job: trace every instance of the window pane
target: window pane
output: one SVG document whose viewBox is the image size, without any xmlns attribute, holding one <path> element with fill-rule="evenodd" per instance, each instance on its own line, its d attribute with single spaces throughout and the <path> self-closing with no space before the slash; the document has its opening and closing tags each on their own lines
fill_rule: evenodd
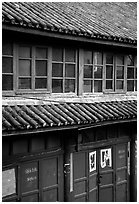
<svg viewBox="0 0 139 204">
<path fill-rule="evenodd" d="M 53 48 L 52 51 L 52 59 L 53 61 L 57 61 L 62 62 L 63 60 L 63 50 L 60 48 Z"/>
<path fill-rule="evenodd" d="M 36 78 L 35 81 L 35 89 L 40 89 L 47 88 L 47 79 L 45 78 Z"/>
<path fill-rule="evenodd" d="M 36 61 L 36 76 L 47 76 L 47 61 Z"/>
<path fill-rule="evenodd" d="M 13 48 L 12 43 L 7 42 L 3 42 L 2 45 L 2 54 L 5 55 L 13 55 Z"/>
<path fill-rule="evenodd" d="M 90 66 L 86 66 L 88 65 L 84 66 L 84 78 L 92 78 L 92 68 L 94 67 Z"/>
<path fill-rule="evenodd" d="M 124 77 L 124 67 L 122 67 L 118 66 L 116 71 L 117 73 L 117 77 L 116 75 L 117 79 L 123 79 Z"/>
<path fill-rule="evenodd" d="M 66 94 L 68 92 L 75 92 L 75 80 L 69 79 L 70 80 L 65 80 L 65 90 Z"/>
<path fill-rule="evenodd" d="M 134 68 L 127 68 L 127 79 L 134 79 Z"/>
<path fill-rule="evenodd" d="M 65 49 L 65 61 L 68 62 L 75 62 L 75 50 L 69 49 Z"/>
<path fill-rule="evenodd" d="M 100 79 L 99 81 L 95 80 L 94 83 L 94 92 L 102 92 L 102 81 Z"/>
<path fill-rule="evenodd" d="M 137 79 L 137 66 L 135 69 L 135 79 Z"/>
<path fill-rule="evenodd" d="M 19 76 L 30 76 L 31 74 L 31 64 L 30 60 L 19 60 Z"/>
<path fill-rule="evenodd" d="M 53 63 L 52 66 L 52 77 L 63 77 L 63 64 L 61 64 Z"/>
<path fill-rule="evenodd" d="M 13 59 L 12 58 L 4 57 L 2 59 L 2 73 L 13 73 Z"/>
<path fill-rule="evenodd" d="M 134 61 L 134 66 L 137 66 L 137 56 L 135 56 Z"/>
<path fill-rule="evenodd" d="M 116 83 L 116 89 L 119 90 L 123 89 L 124 87 L 124 81 L 121 80 L 117 80 Z"/>
<path fill-rule="evenodd" d="M 75 65 L 70 64 L 66 64 L 65 67 L 65 76 L 68 77 L 75 77 Z"/>
<path fill-rule="evenodd" d="M 127 83 L 127 91 L 134 91 L 134 80 L 128 80 Z"/>
<path fill-rule="evenodd" d="M 106 57 L 106 64 L 113 64 L 113 55 L 109 54 L 107 54 Z"/>
<path fill-rule="evenodd" d="M 94 55 L 94 64 L 97 64 L 102 65 L 103 63 L 103 56 L 101 52 L 96 52 Z"/>
<path fill-rule="evenodd" d="M 107 64 L 106 69 L 106 79 L 113 79 L 113 66 L 108 66 Z"/>
<path fill-rule="evenodd" d="M 90 80 L 84 80 L 84 92 L 92 92 L 92 81 Z"/>
<path fill-rule="evenodd" d="M 55 79 L 53 79 L 52 82 L 52 92 L 55 93 L 62 93 L 63 91 L 63 80 Z"/>
<path fill-rule="evenodd" d="M 127 58 L 127 65 L 130 66 L 134 66 L 134 59 L 133 55 L 128 55 Z"/>
<path fill-rule="evenodd" d="M 102 71 L 103 71 L 102 67 L 96 66 L 94 68 L 94 78 L 102 78 Z"/>
<path fill-rule="evenodd" d="M 2 90 L 13 90 L 13 75 L 2 75 Z"/>
<path fill-rule="evenodd" d="M 135 91 L 137 91 L 137 80 L 135 80 Z"/>
<path fill-rule="evenodd" d="M 106 80 L 106 89 L 113 89 L 113 81 L 111 80 Z"/>
<path fill-rule="evenodd" d="M 118 66 L 119 65 L 124 65 L 124 56 L 118 56 L 116 58 Z"/>
<path fill-rule="evenodd" d="M 19 78 L 19 87 L 17 88 L 22 89 L 31 89 L 31 79 L 29 78 Z"/>
<path fill-rule="evenodd" d="M 41 58 L 46 59 L 47 57 L 47 49 L 43 48 L 36 48 L 36 58 L 40 58 L 43 59 Z"/>
<path fill-rule="evenodd" d="M 92 64 L 92 52 L 90 51 L 84 51 L 84 64 Z"/>
<path fill-rule="evenodd" d="M 31 56 L 31 51 L 30 47 L 19 47 L 19 57 L 26 58 L 30 58 Z"/>
</svg>

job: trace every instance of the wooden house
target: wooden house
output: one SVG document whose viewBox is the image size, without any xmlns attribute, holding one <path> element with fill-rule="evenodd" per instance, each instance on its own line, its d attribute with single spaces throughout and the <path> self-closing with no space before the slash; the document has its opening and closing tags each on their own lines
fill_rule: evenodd
<svg viewBox="0 0 139 204">
<path fill-rule="evenodd" d="M 118 202 L 136 201 L 136 191 L 137 187 L 136 180 L 136 151 L 137 129 L 137 39 L 136 33 L 137 29 L 137 3 L 132 2 L 28 2 L 2 2 L 2 9 L 2 133 L 2 198 L 4 202 L 70 202 Z"/>
</svg>

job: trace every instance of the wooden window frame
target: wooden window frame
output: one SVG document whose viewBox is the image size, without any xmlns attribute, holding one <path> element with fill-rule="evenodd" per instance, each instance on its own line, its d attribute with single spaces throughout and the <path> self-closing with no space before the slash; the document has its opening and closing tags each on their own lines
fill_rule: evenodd
<svg viewBox="0 0 139 204">
<path fill-rule="evenodd" d="M 36 48 L 43 48 L 47 49 L 47 59 L 42 59 L 46 61 L 47 61 L 47 75 L 46 78 L 48 79 L 50 74 L 48 72 L 50 72 L 48 67 L 50 63 L 48 57 L 49 59 L 49 48 L 48 46 L 44 46 L 36 44 L 35 45 L 33 44 L 26 44 L 20 43 L 15 45 L 16 53 L 15 51 L 16 55 L 16 78 L 15 93 L 18 94 L 22 94 L 31 93 L 29 94 L 38 93 L 50 93 L 49 86 L 48 87 L 49 80 L 47 80 L 47 88 L 43 89 L 35 89 L 35 77 L 36 79 L 35 70 L 35 63 L 37 59 L 35 56 L 35 52 Z M 26 47 L 30 47 L 31 51 L 31 58 L 30 56 L 31 64 L 31 89 L 19 89 L 18 86 L 19 70 L 19 47 L 21 46 Z"/>
<path fill-rule="evenodd" d="M 134 93 L 138 91 L 135 89 L 135 83 L 137 83 L 137 80 L 135 72 L 136 73 L 137 66 L 135 64 L 135 60 L 136 56 L 134 55 L 133 54 L 134 60 L 134 65 L 128 65 L 126 64 L 127 69 L 130 68 L 133 68 L 134 70 L 134 77 L 129 79 L 127 77 L 127 70 L 126 71 L 126 80 L 127 78 L 126 86 L 126 92 L 129 93 Z M 127 82 L 130 81 L 134 81 L 134 90 L 132 91 L 128 91 L 127 88 Z M 129 56 L 126 56 L 126 61 L 127 63 L 127 57 Z"/>
<path fill-rule="evenodd" d="M 51 82 L 50 91 L 52 95 L 77 95 L 77 49 L 75 48 L 70 47 L 70 49 L 73 49 L 75 52 L 75 62 L 69 62 L 65 61 L 65 50 L 69 48 L 69 47 L 58 47 L 52 46 L 51 49 L 51 69 L 50 67 L 51 73 Z M 52 75 L 52 67 L 53 63 L 56 63 L 64 65 L 62 66 L 63 68 L 63 73 L 61 74 L 64 74 L 60 77 L 56 77 L 58 76 L 54 77 Z M 54 61 L 52 58 L 52 49 L 55 48 L 61 48 L 63 53 L 63 57 L 62 60 L 64 61 Z M 53 79 L 62 80 L 63 90 L 63 92 L 53 92 L 52 89 L 52 81 Z M 75 91 L 73 92 L 65 92 L 65 83 L 66 79 L 69 80 L 67 79 L 75 80 Z M 75 77 L 67 77 L 65 76 L 66 64 L 71 64 L 75 65 Z"/>
</svg>

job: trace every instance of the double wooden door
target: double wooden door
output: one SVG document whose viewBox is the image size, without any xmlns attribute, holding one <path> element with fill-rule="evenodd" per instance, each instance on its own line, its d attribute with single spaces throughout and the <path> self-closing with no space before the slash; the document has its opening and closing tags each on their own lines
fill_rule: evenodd
<svg viewBox="0 0 139 204">
<path fill-rule="evenodd" d="M 87 202 L 85 201 L 94 202 L 123 202 L 128 201 L 128 195 L 129 191 L 128 182 L 128 152 L 127 143 L 119 144 L 108 146 L 102 148 L 98 148 L 86 151 L 82 151 L 77 153 L 73 153 L 73 176 L 70 178 L 73 179 L 73 191 L 72 195 L 73 195 L 72 201 L 79 202 Z"/>
<path fill-rule="evenodd" d="M 24 202 L 50 202 L 63 201 L 63 172 L 63 155 L 57 155 L 59 156 L 55 156 L 51 157 L 22 163 L 19 167 L 19 181 L 20 179 L 19 186 L 19 193 L 18 198 L 19 196 L 19 201 Z"/>
</svg>

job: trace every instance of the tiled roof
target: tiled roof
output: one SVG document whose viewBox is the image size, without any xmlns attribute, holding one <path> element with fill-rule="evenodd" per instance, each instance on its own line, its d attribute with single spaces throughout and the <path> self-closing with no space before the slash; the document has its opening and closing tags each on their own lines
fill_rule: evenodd
<svg viewBox="0 0 139 204">
<path fill-rule="evenodd" d="M 124 42 L 132 43 L 136 43 L 137 37 L 137 2 L 3 2 L 2 5 L 2 17 L 3 23 L 11 24 L 15 26 L 25 27 L 40 30 L 44 30 L 47 32 L 54 32 L 68 34 L 76 36 L 81 36 L 91 38 Z"/>
<path fill-rule="evenodd" d="M 132 119 L 136 119 L 137 115 L 137 103 L 135 99 L 131 101 L 119 101 L 92 103 L 65 103 L 61 104 L 59 103 L 55 104 L 43 105 L 25 105 L 3 106 L 2 111 L 2 126 L 3 132 L 6 132 L 14 130 L 30 130 L 42 128 L 48 129 L 46 128 L 50 127 L 67 127 L 67 126 L 71 127 L 75 125 L 81 126 L 85 124 L 95 124 L 102 123 L 106 121 L 116 121 Z"/>
</svg>

